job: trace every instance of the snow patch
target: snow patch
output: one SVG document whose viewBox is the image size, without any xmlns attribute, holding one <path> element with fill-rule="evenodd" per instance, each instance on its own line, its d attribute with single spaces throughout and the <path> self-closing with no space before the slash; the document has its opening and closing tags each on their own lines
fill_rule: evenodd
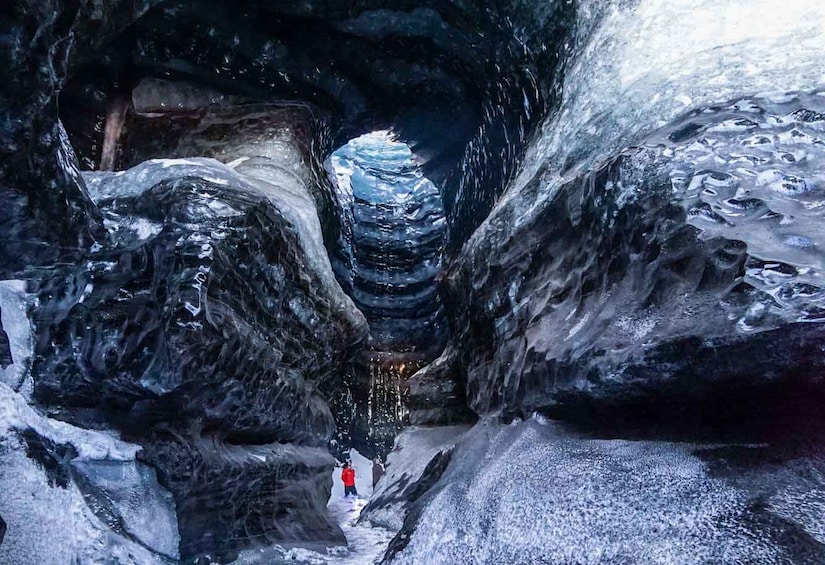
<svg viewBox="0 0 825 565">
<path fill-rule="evenodd" d="M 0 433 L 7 433 L 11 429 L 31 429 L 41 436 L 49 438 L 57 444 L 68 444 L 73 446 L 78 454 L 78 460 L 96 460 L 105 459 L 117 461 L 133 461 L 140 447 L 134 444 L 126 443 L 107 433 L 82 429 L 63 422 L 44 417 L 27 404 L 26 400 L 4 383 L 0 383 Z"/>
<path fill-rule="evenodd" d="M 432 491 L 406 548 L 394 557 L 392 565 L 434 565 L 512 563 L 665 563 L 672 565 L 702 563 L 777 562 L 776 548 L 769 540 L 756 536 L 735 520 L 747 514 L 750 502 L 745 494 L 719 478 L 710 477 L 704 462 L 692 452 L 700 446 L 650 441 L 601 440 L 578 437 L 558 423 L 533 418 L 510 427 L 483 420 L 464 436 L 454 451 L 447 469 Z"/>
<path fill-rule="evenodd" d="M 8 529 L 0 549 L 0 563 L 19 565 L 46 565 L 110 563 L 144 565 L 168 563 L 170 558 L 176 558 L 179 539 L 172 497 L 158 486 L 153 471 L 136 463 L 135 455 L 141 447 L 123 442 L 105 433 L 82 429 L 47 418 L 28 405 L 25 399 L 4 383 L 0 384 L 0 508 Z M 70 445 L 79 453 L 77 457 L 58 465 L 73 477 L 83 477 L 83 491 L 73 479 L 58 485 L 38 463 L 26 455 L 27 447 L 19 432 L 33 430 L 38 436 L 58 445 Z M 121 519 L 109 520 L 113 508 Z"/>
<path fill-rule="evenodd" d="M 29 376 L 29 371 L 33 350 L 33 330 L 27 313 L 30 297 L 25 294 L 25 282 L 17 280 L 0 281 L 0 313 L 2 317 L 2 327 L 8 337 L 13 363 L 4 369 L 0 368 L 0 382 L 21 393 L 28 398 L 32 391 L 33 385 Z"/>
<path fill-rule="evenodd" d="M 452 449 L 470 427 L 463 425 L 438 427 L 408 427 L 396 439 L 395 444 L 386 461 L 386 473 L 377 486 L 374 497 L 382 503 L 373 509 L 369 509 L 364 519 L 375 525 L 383 526 L 395 532 L 401 529 L 405 517 L 407 500 L 404 495 L 406 488 L 420 479 L 430 461 L 440 452 Z"/>
</svg>

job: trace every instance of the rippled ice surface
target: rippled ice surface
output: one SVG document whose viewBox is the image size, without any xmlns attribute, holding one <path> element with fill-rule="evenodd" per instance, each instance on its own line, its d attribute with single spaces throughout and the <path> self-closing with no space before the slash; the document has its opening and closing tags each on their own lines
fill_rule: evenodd
<svg viewBox="0 0 825 565">
<path fill-rule="evenodd" d="M 569 177 L 627 146 L 691 108 L 727 100 L 740 95 L 812 90 L 825 83 L 825 3 L 815 0 L 647 0 L 621 1 L 585 0 L 580 3 L 577 35 L 568 47 L 572 53 L 563 82 L 563 97 L 559 111 L 543 125 L 538 141 L 529 150 L 521 173 L 504 200 L 512 199 L 549 159 L 548 181 L 537 202 L 552 194 L 559 184 L 551 180 L 565 173 Z"/>
<path fill-rule="evenodd" d="M 422 343 L 436 351 L 446 332 L 435 281 L 442 268 L 442 252 L 446 221 L 439 191 L 421 172 L 408 145 L 395 139 L 391 131 L 376 131 L 353 139 L 332 153 L 325 166 L 332 182 L 340 213 L 341 235 L 334 252 L 333 266 L 339 281 L 367 317 L 376 348 L 403 349 Z"/>
<path fill-rule="evenodd" d="M 747 312 L 725 311 L 739 334 L 771 329 L 788 322 L 821 320 L 825 314 L 825 257 L 821 251 L 825 241 L 825 95 L 825 4 L 816 0 L 676 0 L 586 1 L 579 3 L 577 30 L 571 42 L 559 108 L 547 118 L 527 153 L 520 172 L 491 215 L 465 246 L 468 257 L 491 241 L 496 242 L 495 257 L 518 247 L 518 240 L 534 226 L 539 234 L 543 214 L 578 182 L 596 182 L 594 207 L 607 210 L 609 200 L 620 210 L 658 194 L 683 209 L 699 240 L 724 239 L 748 254 L 743 287 L 758 289 L 759 300 Z M 638 340 L 654 342 L 664 334 L 650 330 L 660 320 L 640 311 L 639 315 L 615 320 Z M 595 340 L 586 330 L 596 317 L 584 312 L 561 336 L 589 347 Z M 602 184 L 597 172 L 608 170 L 618 159 L 623 163 L 619 181 Z M 549 335 L 559 324 L 555 321 L 537 333 Z M 691 323 L 695 329 L 709 317 L 697 315 Z M 475 265 L 484 264 L 485 258 L 474 256 Z M 616 310 L 608 307 L 604 311 L 612 318 Z M 727 310 L 729 303 L 713 299 Z M 574 280 L 577 269 L 567 271 Z"/>
</svg>

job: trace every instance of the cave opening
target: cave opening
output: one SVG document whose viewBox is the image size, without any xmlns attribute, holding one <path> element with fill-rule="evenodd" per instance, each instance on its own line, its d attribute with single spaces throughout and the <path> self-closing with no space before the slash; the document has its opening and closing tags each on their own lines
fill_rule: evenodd
<svg viewBox="0 0 825 565">
<path fill-rule="evenodd" d="M 395 436 L 408 422 L 407 379 L 441 352 L 449 336 L 449 329 L 438 287 L 446 234 L 446 219 L 439 189 L 425 175 L 412 150 L 390 130 L 377 130 L 352 139 L 331 153 L 324 163 L 332 188 L 334 205 L 338 213 L 339 235 L 330 246 L 330 258 L 338 282 L 365 316 L 369 326 L 369 335 L 364 349 L 355 356 L 348 372 L 350 390 L 349 407 L 343 406 L 337 422 L 344 442 L 370 456 L 384 455 L 391 449 Z"/>
</svg>

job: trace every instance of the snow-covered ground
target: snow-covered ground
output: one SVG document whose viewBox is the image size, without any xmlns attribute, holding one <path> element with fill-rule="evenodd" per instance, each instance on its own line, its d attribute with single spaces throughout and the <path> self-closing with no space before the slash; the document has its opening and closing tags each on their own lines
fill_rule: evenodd
<svg viewBox="0 0 825 565">
<path fill-rule="evenodd" d="M 308 550 L 295 548 L 281 554 L 281 558 L 296 563 L 308 565 L 370 565 L 380 562 L 391 540 L 400 528 L 404 518 L 406 500 L 403 495 L 406 488 L 418 481 L 427 465 L 438 452 L 452 448 L 469 426 L 430 427 L 410 427 L 397 437 L 394 449 L 387 458 L 386 473 L 373 494 L 372 479 L 372 462 L 354 449 L 350 451 L 350 457 L 356 472 L 356 488 L 359 494 L 357 498 L 345 497 L 340 467 L 336 467 L 333 473 L 333 485 L 328 506 L 330 514 L 346 535 L 348 548 L 331 549 L 327 555 Z M 378 507 L 371 511 L 367 519 L 359 521 L 362 510 L 375 498 L 383 499 Z"/>
<path fill-rule="evenodd" d="M 173 503 L 165 499 L 152 470 L 137 466 L 134 458 L 139 446 L 121 441 L 112 434 L 82 429 L 42 416 L 22 396 L 0 382 L 0 505 L 0 511 L 9 528 L 0 549 L 0 563 L 13 565 L 77 563 L 81 565 L 104 562 L 135 565 L 174 562 L 179 541 Z M 267 564 L 287 562 L 299 565 L 370 565 L 380 561 L 395 532 L 357 521 L 372 492 L 372 462 L 353 449 L 350 454 L 356 471 L 357 497 L 345 497 L 340 466 L 334 469 L 329 511 L 346 535 L 349 547 L 329 549 L 326 554 L 299 548 L 273 548 L 243 552 L 239 564 Z M 62 486 L 26 454 L 25 444 L 13 430 L 29 430 L 57 445 L 71 446 L 77 454 L 68 464 L 78 476 L 85 477 L 82 490 L 70 479 Z"/>
<path fill-rule="evenodd" d="M 462 436 L 442 477 L 421 500 L 425 505 L 405 549 L 392 558 L 392 565 L 593 564 L 652 564 L 671 565 L 755 563 L 777 565 L 785 563 L 821 563 L 822 517 L 825 506 L 825 472 L 820 458 L 801 458 L 785 461 L 769 455 L 766 445 L 705 445 L 654 440 L 601 439 L 588 437 L 563 424 L 537 416 L 507 425 L 484 419 Z M 764 457 L 766 464 L 742 464 L 746 459 Z"/>
<path fill-rule="evenodd" d="M 328 507 L 330 513 L 343 530 L 348 540 L 349 548 L 347 552 L 336 555 L 331 562 L 337 565 L 363 565 L 375 563 L 380 560 L 394 534 L 386 529 L 357 522 L 362 510 L 373 493 L 372 480 L 372 462 L 363 456 L 356 450 L 350 450 L 350 457 L 356 472 L 356 488 L 359 494 L 357 498 L 344 498 L 344 487 L 341 478 L 341 468 L 336 468 L 333 473 L 333 486 Z"/>
<path fill-rule="evenodd" d="M 12 565 L 45 565 L 114 563 L 124 565 L 147 565 L 173 562 L 176 557 L 179 540 L 173 502 L 157 483 L 154 471 L 139 465 L 134 458 L 139 446 L 124 442 L 107 433 L 81 429 L 43 416 L 28 404 L 22 396 L 0 381 L 0 512 L 8 528 L 0 548 L 0 563 Z M 49 452 L 52 445 L 74 451 L 58 462 Z M 42 449 L 46 467 L 27 455 L 27 450 L 37 452 Z"/>
</svg>

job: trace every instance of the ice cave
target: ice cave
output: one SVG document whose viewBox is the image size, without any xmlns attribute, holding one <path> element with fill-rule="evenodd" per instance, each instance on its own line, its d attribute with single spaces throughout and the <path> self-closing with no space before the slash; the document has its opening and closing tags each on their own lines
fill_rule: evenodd
<svg viewBox="0 0 825 565">
<path fill-rule="evenodd" d="M 4 0 L 0 13 L 0 565 L 822 565 L 825 561 L 825 224 L 825 3 L 821 0 L 281 0 Z"/>
</svg>

